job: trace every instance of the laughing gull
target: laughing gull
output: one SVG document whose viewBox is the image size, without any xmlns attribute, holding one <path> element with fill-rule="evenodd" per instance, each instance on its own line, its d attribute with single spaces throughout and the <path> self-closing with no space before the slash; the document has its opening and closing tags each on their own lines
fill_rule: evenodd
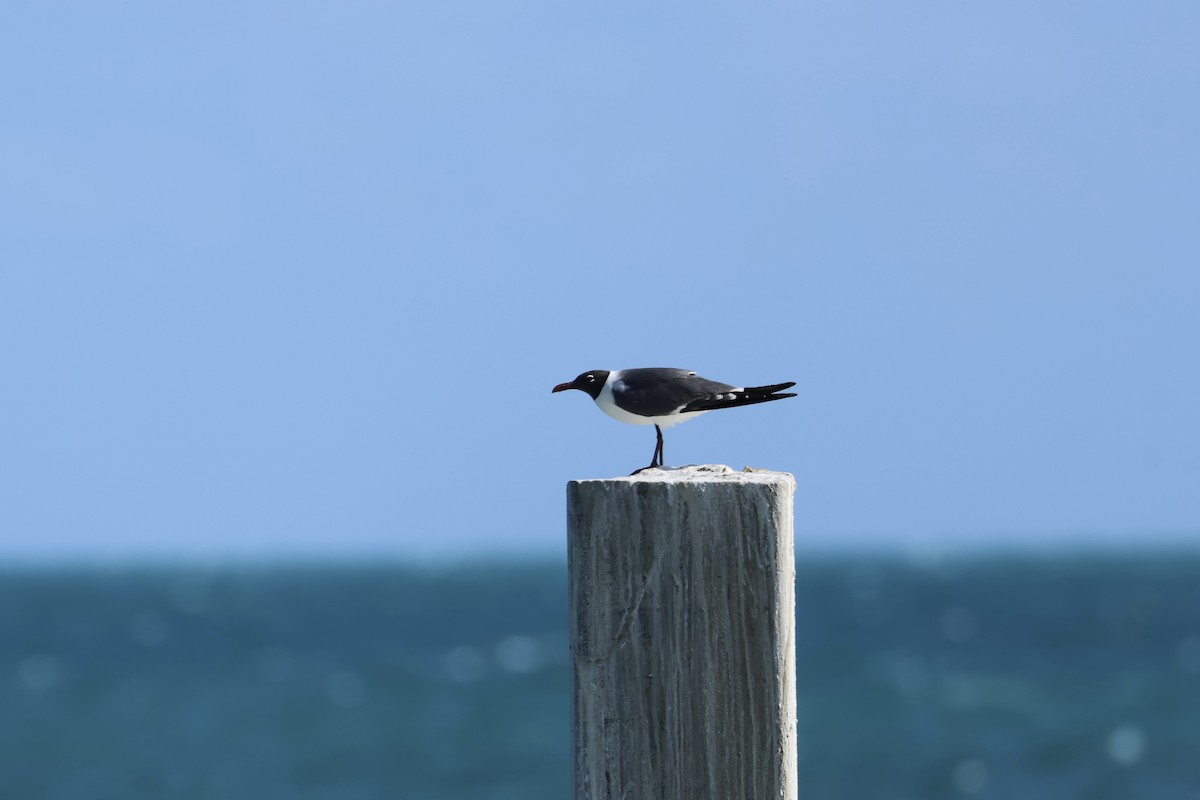
<svg viewBox="0 0 1200 800">
<path fill-rule="evenodd" d="M 797 396 L 781 391 L 796 385 L 792 382 L 756 387 L 737 387 L 699 377 L 694 371 L 668 368 L 643 368 L 611 371 L 593 370 L 581 374 L 572 381 L 554 386 L 552 393 L 574 389 L 588 393 L 603 412 L 619 421 L 636 425 L 655 425 L 657 441 L 651 464 L 644 469 L 663 467 L 663 442 L 662 429 L 691 419 L 712 410 L 772 401 Z"/>
</svg>

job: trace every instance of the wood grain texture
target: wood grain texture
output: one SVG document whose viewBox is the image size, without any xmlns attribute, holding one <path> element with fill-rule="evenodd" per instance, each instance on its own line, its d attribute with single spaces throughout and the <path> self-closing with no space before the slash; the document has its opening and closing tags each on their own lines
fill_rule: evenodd
<svg viewBox="0 0 1200 800">
<path fill-rule="evenodd" d="M 795 798 L 794 555 L 792 524 L 793 477 L 776 471 L 735 472 L 724 466 L 652 470 L 631 478 L 573 481 L 568 484 L 568 515 L 575 800 L 758 800 Z"/>
</svg>

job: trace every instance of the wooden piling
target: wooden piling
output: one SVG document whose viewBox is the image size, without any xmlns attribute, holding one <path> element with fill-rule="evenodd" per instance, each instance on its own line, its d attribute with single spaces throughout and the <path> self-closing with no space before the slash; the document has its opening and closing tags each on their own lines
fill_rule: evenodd
<svg viewBox="0 0 1200 800">
<path fill-rule="evenodd" d="M 764 471 L 736 472 L 720 465 L 647 471 L 631 478 L 573 481 L 568 484 L 568 543 L 573 694 L 574 800 L 793 800 L 796 796 L 794 614 L 793 478 L 790 474 Z"/>
</svg>

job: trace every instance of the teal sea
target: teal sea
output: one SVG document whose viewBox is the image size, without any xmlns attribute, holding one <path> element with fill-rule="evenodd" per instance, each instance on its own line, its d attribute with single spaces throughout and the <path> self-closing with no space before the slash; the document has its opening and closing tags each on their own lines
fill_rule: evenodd
<svg viewBox="0 0 1200 800">
<path fill-rule="evenodd" d="M 206 568 L 9 569 L 0 574 L 0 798 L 7 800 L 375 800 L 564 800 L 570 797 L 569 665 L 564 565 L 512 564 L 434 569 L 385 565 Z M 948 798 L 1167 800 L 1200 798 L 1200 554 L 1111 554 L 911 560 L 896 556 L 824 556 L 802 559 L 798 568 L 798 688 L 801 797 L 810 800 L 932 800 Z"/>
</svg>

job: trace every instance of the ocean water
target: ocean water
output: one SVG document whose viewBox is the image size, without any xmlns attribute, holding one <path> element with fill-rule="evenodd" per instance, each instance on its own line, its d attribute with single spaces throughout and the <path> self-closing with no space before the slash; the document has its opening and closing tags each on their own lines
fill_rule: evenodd
<svg viewBox="0 0 1200 800">
<path fill-rule="evenodd" d="M 565 567 L 560 564 L 502 565 L 433 570 L 387 565 L 213 569 L 11 569 L 0 574 L 0 798 L 7 800 L 345 799 L 452 800 L 565 800 L 571 796 L 569 690 Z M 813 800 L 932 800 L 948 798 L 1200 800 L 1200 554 L 1126 554 L 910 561 L 896 556 L 802 558 L 798 570 L 798 689 L 801 797 Z"/>
</svg>

